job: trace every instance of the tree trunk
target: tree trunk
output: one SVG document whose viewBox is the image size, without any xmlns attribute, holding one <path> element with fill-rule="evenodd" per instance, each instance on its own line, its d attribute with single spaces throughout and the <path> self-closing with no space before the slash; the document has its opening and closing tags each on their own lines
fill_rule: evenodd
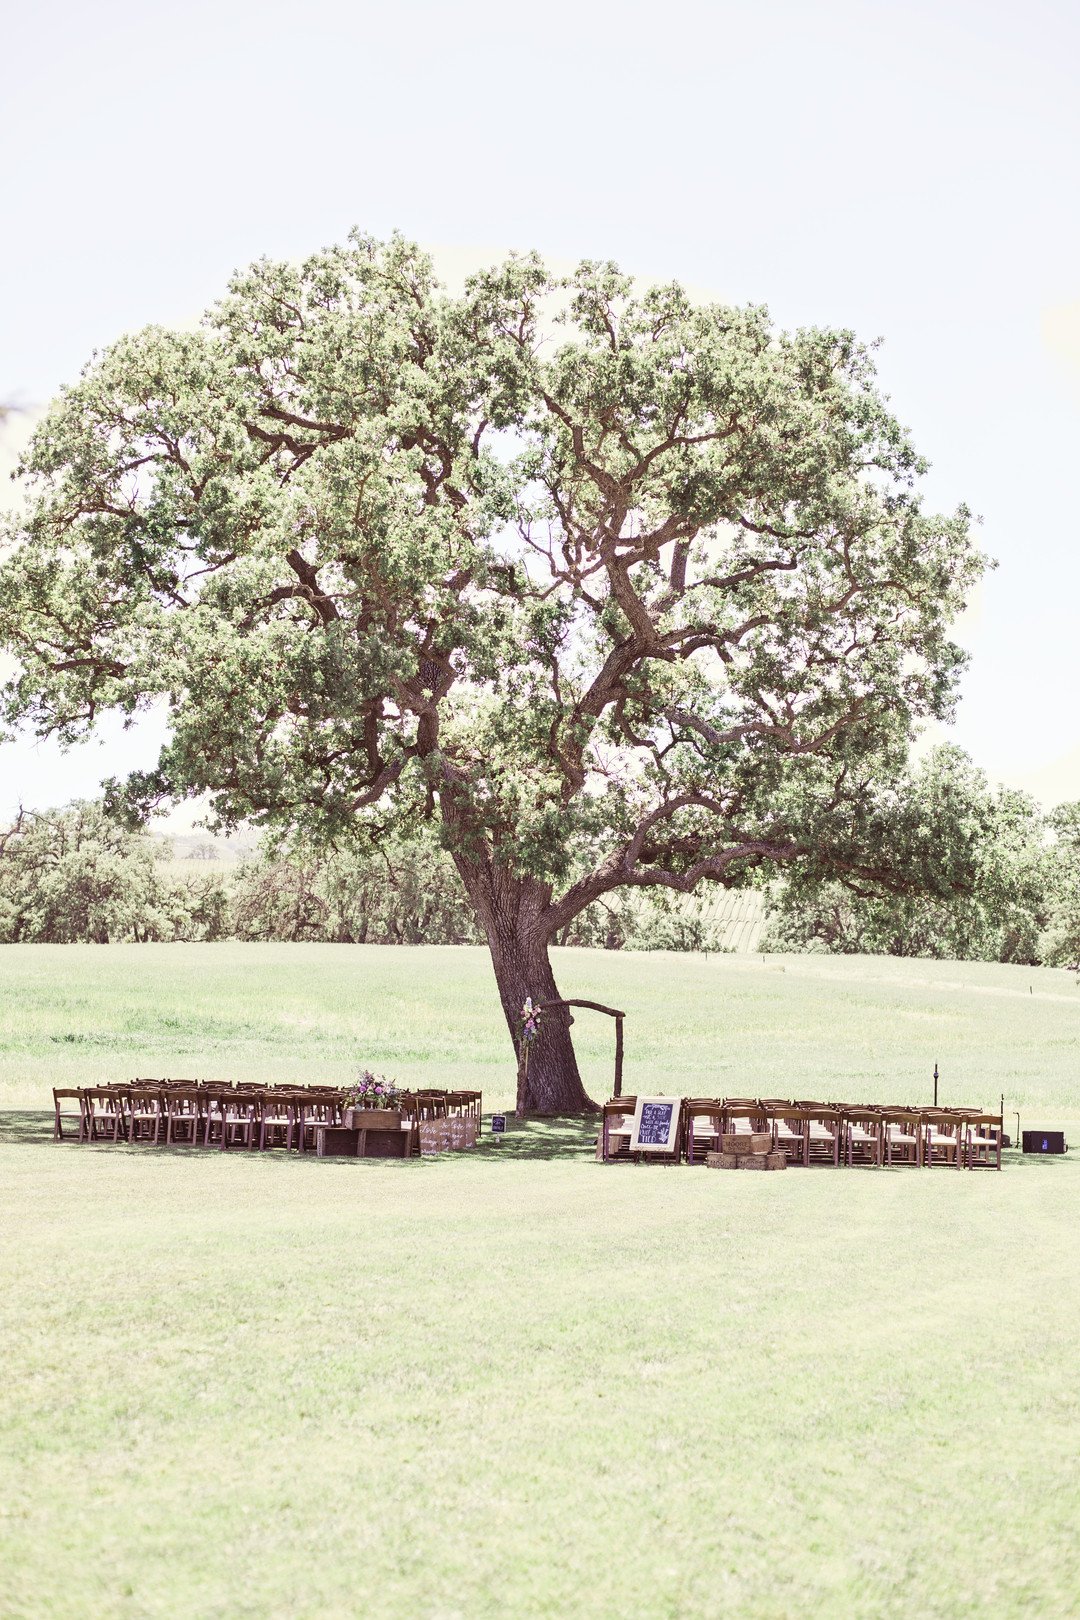
<svg viewBox="0 0 1080 1620">
<path fill-rule="evenodd" d="M 537 1003 L 559 1000 L 559 992 L 554 979 L 546 944 L 513 938 L 491 945 L 492 959 L 502 1006 L 516 1051 L 521 1054 L 517 1105 L 518 1113 L 546 1115 L 580 1114 L 597 1108 L 586 1093 L 581 1080 L 569 1026 L 572 1020 L 567 1009 L 548 1009 L 541 1015 L 539 1036 L 521 1053 L 521 1008 L 528 995 Z"/>
<path fill-rule="evenodd" d="M 551 898 L 548 889 L 536 879 L 516 877 L 493 868 L 481 872 L 471 863 L 460 860 L 457 864 L 488 941 L 499 994 L 516 1058 L 521 1057 L 522 1004 L 530 996 L 535 1004 L 560 999 L 548 955 L 548 938 L 536 922 Z M 519 1063 L 518 1112 L 550 1116 L 597 1112 L 597 1104 L 584 1092 L 569 1027 L 572 1020 L 567 1009 L 551 1009 L 542 1015 L 539 1035 L 527 1049 L 527 1061 Z"/>
</svg>

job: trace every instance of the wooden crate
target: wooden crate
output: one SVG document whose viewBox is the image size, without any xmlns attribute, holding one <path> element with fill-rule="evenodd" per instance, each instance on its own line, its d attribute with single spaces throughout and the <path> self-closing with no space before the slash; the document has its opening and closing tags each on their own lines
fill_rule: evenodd
<svg viewBox="0 0 1080 1620">
<path fill-rule="evenodd" d="M 726 1169 L 736 1169 L 739 1164 L 739 1157 L 732 1153 L 710 1151 L 706 1155 L 705 1163 L 709 1168 Z"/>
<path fill-rule="evenodd" d="M 369 1108 L 350 1108 L 345 1111 L 344 1126 L 352 1130 L 377 1130 L 400 1129 L 403 1115 L 400 1110 Z"/>
<path fill-rule="evenodd" d="M 346 1127 L 318 1126 L 316 1133 L 316 1149 L 318 1157 L 331 1156 L 343 1156 L 356 1157 L 359 1143 L 359 1132 Z"/>
<path fill-rule="evenodd" d="M 358 1156 L 369 1158 L 397 1158 L 408 1159 L 412 1152 L 412 1131 L 399 1129 L 387 1129 L 363 1130 L 359 1134 Z"/>
<path fill-rule="evenodd" d="M 722 1151 L 739 1155 L 753 1154 L 758 1155 L 767 1153 L 772 1148 L 772 1138 L 770 1133 L 757 1133 L 740 1132 L 736 1133 L 725 1133 L 721 1139 Z"/>
<path fill-rule="evenodd" d="M 340 1156 L 375 1158 L 380 1157 L 407 1158 L 412 1154 L 413 1132 L 399 1128 L 358 1130 L 345 1127 L 319 1126 L 316 1132 L 317 1157 Z"/>
<path fill-rule="evenodd" d="M 770 1170 L 784 1170 L 787 1166 L 787 1156 L 785 1150 L 772 1150 L 766 1156 L 766 1168 Z"/>
<path fill-rule="evenodd" d="M 758 1170 L 763 1171 L 769 1168 L 767 1164 L 767 1155 L 763 1153 L 741 1154 L 738 1160 L 738 1169 L 743 1170 Z"/>
</svg>

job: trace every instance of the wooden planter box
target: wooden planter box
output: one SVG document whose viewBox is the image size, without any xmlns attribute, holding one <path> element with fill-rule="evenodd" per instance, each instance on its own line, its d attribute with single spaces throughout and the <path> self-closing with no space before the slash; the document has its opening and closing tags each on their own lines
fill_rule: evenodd
<svg viewBox="0 0 1080 1620">
<path fill-rule="evenodd" d="M 344 1126 L 351 1130 L 379 1130 L 400 1129 L 402 1120 L 401 1110 L 371 1108 L 346 1108 L 344 1115 Z"/>
</svg>

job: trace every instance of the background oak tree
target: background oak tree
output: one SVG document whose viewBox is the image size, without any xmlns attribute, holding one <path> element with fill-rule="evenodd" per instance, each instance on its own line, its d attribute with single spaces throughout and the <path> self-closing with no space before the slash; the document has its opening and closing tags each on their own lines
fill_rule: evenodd
<svg viewBox="0 0 1080 1620">
<path fill-rule="evenodd" d="M 132 831 L 105 813 L 98 802 L 78 802 L 60 810 L 21 812 L 0 834 L 0 943 L 109 943 L 216 939 L 227 931 L 227 897 L 223 885 L 212 876 L 179 877 L 169 867 L 167 846 Z"/>
<path fill-rule="evenodd" d="M 150 329 L 115 343 L 52 405 L 25 458 L 32 504 L 13 527 L 0 585 L 0 638 L 20 664 L 4 695 L 8 721 L 75 739 L 104 711 L 167 702 L 172 730 L 156 769 L 113 790 L 142 815 L 163 799 L 209 790 L 223 826 L 242 820 L 362 848 L 430 820 L 438 826 L 488 943 L 508 1028 L 516 1038 L 522 999 L 557 997 L 547 946 L 587 905 L 621 888 L 745 884 L 760 870 L 797 863 L 901 891 L 913 881 L 881 847 L 874 786 L 900 770 L 916 722 L 949 714 L 962 657 L 947 630 L 981 568 L 964 509 L 944 518 L 924 512 L 917 488 L 924 466 L 877 388 L 870 352 L 845 330 L 774 331 L 764 308 L 695 307 L 677 284 L 637 293 L 613 265 L 586 263 L 561 282 L 534 256 L 514 257 L 445 296 L 424 253 L 397 237 L 384 244 L 354 233 L 346 244 L 296 265 L 263 261 L 237 277 L 196 333 Z M 551 1015 L 531 1056 L 522 1106 L 544 1113 L 587 1108 L 566 1019 Z"/>
<path fill-rule="evenodd" d="M 940 746 L 907 773 L 877 789 L 877 844 L 907 881 L 906 892 L 889 892 L 851 872 L 831 877 L 797 864 L 771 888 L 769 921 L 762 943 L 762 950 L 830 952 L 1032 963 L 1041 961 L 1050 906 L 1062 890 L 1066 863 L 1046 845 L 1047 823 L 1034 800 L 1016 789 L 990 786 L 983 772 L 957 747 Z"/>
</svg>

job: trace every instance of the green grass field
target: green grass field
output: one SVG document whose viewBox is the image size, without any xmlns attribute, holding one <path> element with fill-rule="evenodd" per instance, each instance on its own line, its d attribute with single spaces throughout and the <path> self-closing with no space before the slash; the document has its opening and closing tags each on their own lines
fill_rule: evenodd
<svg viewBox="0 0 1080 1620">
<path fill-rule="evenodd" d="M 538 1124 L 470 1154 L 402 1165 L 51 1144 L 51 1085 L 159 1073 L 241 1078 L 344 1079 L 362 1062 L 404 1079 L 482 1085 L 487 1108 L 510 1102 L 512 1066 L 484 953 L 465 949 L 229 946 L 5 947 L 0 953 L 0 1166 L 5 1376 L 0 1391 L 0 1614 L 6 1617 L 435 1620 L 855 1616 L 1071 1616 L 1080 1612 L 1080 1261 L 1077 1160 L 1009 1161 L 1003 1174 L 802 1170 L 766 1177 L 595 1165 L 587 1127 Z M 945 1101 L 995 1103 L 1001 1091 L 1028 1123 L 1080 1131 L 1080 988 L 1063 972 L 861 959 L 628 956 L 562 951 L 555 967 L 563 990 L 627 1009 L 627 1089 L 927 1099 L 935 1059 Z M 610 1023 L 583 1015 L 575 1029 L 593 1096 L 608 1092 Z"/>
</svg>

